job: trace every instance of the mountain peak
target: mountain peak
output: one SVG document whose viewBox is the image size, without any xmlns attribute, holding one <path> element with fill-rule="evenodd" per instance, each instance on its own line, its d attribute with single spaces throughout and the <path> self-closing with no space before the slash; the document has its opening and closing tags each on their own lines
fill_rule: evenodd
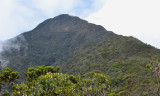
<svg viewBox="0 0 160 96">
<path fill-rule="evenodd" d="M 61 14 L 53 18 L 64 18 L 71 17 L 75 17 L 77 16 L 72 16 L 68 14 Z"/>
<path fill-rule="evenodd" d="M 60 15 L 59 15 L 51 19 L 51 20 L 56 21 L 63 22 L 63 23 L 67 21 L 68 23 L 68 21 L 73 22 L 75 20 L 83 21 L 88 22 L 84 20 L 83 20 L 76 16 L 74 16 L 67 14 L 62 14 Z"/>
<path fill-rule="evenodd" d="M 38 25 L 34 30 L 38 30 L 46 26 L 49 27 L 50 26 L 54 27 L 66 25 L 75 26 L 78 24 L 78 25 L 81 24 L 87 24 L 88 22 L 84 20 L 79 18 L 80 17 L 74 16 L 72 16 L 68 14 L 63 14 L 59 15 L 53 18 L 48 19 Z"/>
</svg>

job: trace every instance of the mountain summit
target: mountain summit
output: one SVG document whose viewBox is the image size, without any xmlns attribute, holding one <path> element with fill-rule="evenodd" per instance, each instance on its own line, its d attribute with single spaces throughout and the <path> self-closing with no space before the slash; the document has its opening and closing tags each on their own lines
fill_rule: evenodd
<svg viewBox="0 0 160 96">
<path fill-rule="evenodd" d="M 55 61 L 53 62 L 49 62 L 47 64 L 48 65 L 52 64 L 57 61 L 64 59 L 66 60 L 71 56 L 73 55 L 74 51 L 76 51 L 92 44 L 103 40 L 115 34 L 113 33 L 108 31 L 103 28 L 102 26 L 88 23 L 88 22 L 77 17 L 68 15 L 67 14 L 63 14 L 51 19 L 49 19 L 43 22 L 36 27 L 36 28 L 29 32 L 22 34 L 26 40 L 28 44 L 28 56 L 32 55 L 35 53 L 36 56 L 40 56 L 40 58 L 46 58 L 44 55 L 47 56 L 47 61 L 48 61 L 48 55 L 51 59 L 49 61 Z M 42 62 L 45 64 L 47 63 L 46 62 Z"/>
</svg>

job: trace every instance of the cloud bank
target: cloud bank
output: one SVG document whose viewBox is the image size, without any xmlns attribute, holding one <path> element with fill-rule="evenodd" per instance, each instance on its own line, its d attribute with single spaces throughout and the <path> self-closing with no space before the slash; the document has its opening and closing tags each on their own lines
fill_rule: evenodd
<svg viewBox="0 0 160 96">
<path fill-rule="evenodd" d="M 159 48 L 160 48 L 160 27 L 159 29 L 160 21 L 160 0 L 107 0 L 107 1 L 104 6 L 100 10 L 89 15 L 86 19 L 91 22 L 94 23 L 102 25 L 108 30 L 112 31 L 118 34 L 121 34 L 127 36 L 133 36 L 141 40 L 146 43 L 150 44 Z"/>
</svg>

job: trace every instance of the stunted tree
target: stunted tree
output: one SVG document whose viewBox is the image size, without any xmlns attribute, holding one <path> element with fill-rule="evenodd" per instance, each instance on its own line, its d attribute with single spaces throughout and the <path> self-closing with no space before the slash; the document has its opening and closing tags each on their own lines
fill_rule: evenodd
<svg viewBox="0 0 160 96">
<path fill-rule="evenodd" d="M 55 69 L 53 66 L 46 66 L 42 65 L 44 66 L 37 66 L 35 69 L 34 67 L 28 68 L 28 70 L 26 74 L 27 80 L 29 82 L 35 81 L 39 76 L 44 75 L 45 75 L 50 72 L 53 73 L 59 73 L 60 72 L 60 68 L 58 65 Z"/>
<path fill-rule="evenodd" d="M 115 96 L 113 95 L 109 95 L 111 92 L 110 82 L 110 78 L 100 73 L 96 73 L 92 72 L 93 73 L 86 75 L 88 76 L 83 77 L 80 75 L 76 76 L 59 73 L 60 69 L 60 67 L 53 68 L 55 67 L 52 66 L 39 66 L 35 68 L 29 68 L 27 74 L 28 77 L 25 83 L 18 84 L 13 87 L 13 96 L 109 96 Z"/>
<path fill-rule="evenodd" d="M 19 79 L 19 75 L 18 74 L 20 73 L 16 72 L 15 72 L 11 69 L 7 67 L 8 68 L 3 69 L 2 71 L 1 80 L 5 82 L 10 83 L 12 86 L 15 82 L 15 81 Z"/>
<path fill-rule="evenodd" d="M 160 90 L 160 57 L 159 59 L 156 55 L 154 58 L 153 57 L 149 64 L 146 65 L 147 67 L 154 71 L 155 75 L 156 75 L 157 83 L 157 96 L 160 96 L 159 92 Z"/>
<path fill-rule="evenodd" d="M 0 92 L 2 92 L 2 94 L 0 95 L 5 96 L 9 96 L 8 89 L 6 86 L 8 86 L 10 84 L 12 86 L 13 86 L 15 82 L 19 79 L 19 73 L 14 71 L 11 69 L 7 67 L 7 68 L 1 70 L 0 77 Z"/>
</svg>

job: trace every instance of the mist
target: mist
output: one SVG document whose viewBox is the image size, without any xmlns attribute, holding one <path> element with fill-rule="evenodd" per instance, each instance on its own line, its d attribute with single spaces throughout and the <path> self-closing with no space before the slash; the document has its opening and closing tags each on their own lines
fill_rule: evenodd
<svg viewBox="0 0 160 96">
<path fill-rule="evenodd" d="M 16 37 L 5 41 L 0 41 L 0 66 L 3 68 L 7 67 L 7 66 L 10 62 L 8 57 L 4 55 L 6 55 L 6 53 L 12 53 L 13 51 L 13 50 L 19 53 L 23 50 L 22 56 L 26 56 L 27 55 L 26 52 L 28 48 L 27 46 L 28 46 L 26 41 L 23 35 L 20 35 Z"/>
</svg>

